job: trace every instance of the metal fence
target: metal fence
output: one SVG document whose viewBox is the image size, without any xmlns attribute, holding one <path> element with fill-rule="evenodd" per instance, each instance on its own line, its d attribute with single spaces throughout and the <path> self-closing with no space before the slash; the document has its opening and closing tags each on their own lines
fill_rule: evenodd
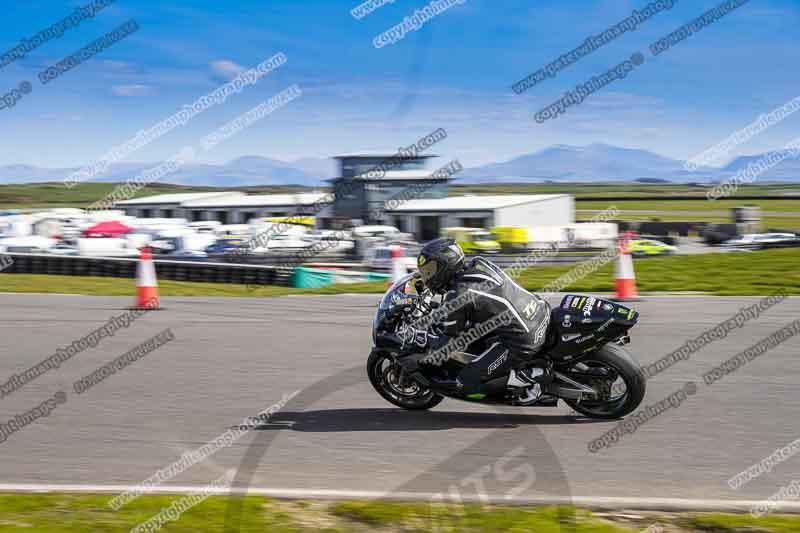
<svg viewBox="0 0 800 533">
<path fill-rule="evenodd" d="M 154 259 L 158 278 L 179 281 L 206 282 L 257 285 L 272 285 L 289 286 L 294 268 L 301 265 L 296 255 L 285 254 L 255 255 L 240 255 L 236 256 L 220 254 L 205 261 L 192 260 Z M 138 258 L 122 258 L 71 256 L 39 253 L 16 253 L 0 253 L 0 259 L 6 258 L 1 264 L 11 263 L 2 273 L 12 274 L 16 273 L 135 278 Z M 363 263 L 355 262 L 347 254 L 325 254 L 307 259 L 306 264 L 310 266 L 327 267 L 346 270 L 367 268 Z M 590 252 L 584 249 L 583 253 L 568 252 L 542 258 L 535 266 L 541 266 L 572 263 L 589 259 L 597 250 Z M 492 254 L 485 256 L 504 269 L 512 266 L 526 253 L 516 254 Z"/>
<path fill-rule="evenodd" d="M 276 266 L 155 259 L 155 264 L 158 278 L 167 280 L 244 284 L 256 285 L 260 284 L 289 286 L 293 268 Z M 117 258 L 53 255 L 47 254 L 12 253 L 0 255 L 13 261 L 3 272 L 10 274 L 17 273 L 135 278 L 138 258 Z"/>
</svg>

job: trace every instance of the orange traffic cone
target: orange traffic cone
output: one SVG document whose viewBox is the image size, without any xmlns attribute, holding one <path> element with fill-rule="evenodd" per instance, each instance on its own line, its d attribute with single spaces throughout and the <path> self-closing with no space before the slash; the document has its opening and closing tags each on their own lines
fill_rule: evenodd
<svg viewBox="0 0 800 533">
<path fill-rule="evenodd" d="M 623 235 L 620 239 L 619 244 L 619 255 L 616 270 L 616 296 L 615 300 L 634 300 L 638 298 L 633 261 L 630 252 L 627 235 Z"/>
<path fill-rule="evenodd" d="M 392 246 L 391 255 L 391 277 L 387 284 L 389 288 L 407 274 L 406 267 L 402 260 L 403 255 L 403 251 L 402 247 L 396 245 Z"/>
<path fill-rule="evenodd" d="M 151 252 L 149 247 L 146 246 L 142 248 L 139 262 L 137 266 L 137 301 L 133 308 L 140 309 L 160 309 L 160 305 L 156 273 Z"/>
</svg>

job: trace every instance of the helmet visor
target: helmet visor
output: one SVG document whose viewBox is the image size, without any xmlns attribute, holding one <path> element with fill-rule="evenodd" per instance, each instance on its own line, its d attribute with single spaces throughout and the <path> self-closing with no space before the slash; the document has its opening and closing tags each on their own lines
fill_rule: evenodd
<svg viewBox="0 0 800 533">
<path fill-rule="evenodd" d="M 438 270 L 438 265 L 436 260 L 429 260 L 419 267 L 419 271 L 422 279 L 427 284 L 436 274 Z"/>
</svg>

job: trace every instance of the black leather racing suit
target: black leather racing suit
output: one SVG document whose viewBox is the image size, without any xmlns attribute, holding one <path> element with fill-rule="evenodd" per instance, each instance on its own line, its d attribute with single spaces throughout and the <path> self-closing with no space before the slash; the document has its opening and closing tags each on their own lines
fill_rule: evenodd
<svg viewBox="0 0 800 533">
<path fill-rule="evenodd" d="M 441 309 L 447 313 L 446 318 L 438 323 L 444 335 L 439 337 L 432 348 L 441 350 L 444 345 L 453 344 L 459 334 L 463 337 L 472 331 L 470 339 L 480 333 L 486 347 L 483 353 L 476 354 L 476 359 L 462 370 L 458 377 L 459 386 L 464 394 L 479 392 L 482 382 L 509 372 L 511 368 L 520 368 L 526 366 L 543 346 L 550 317 L 550 306 L 546 301 L 522 288 L 500 268 L 484 258 L 475 258 L 455 277 L 443 300 Z"/>
</svg>

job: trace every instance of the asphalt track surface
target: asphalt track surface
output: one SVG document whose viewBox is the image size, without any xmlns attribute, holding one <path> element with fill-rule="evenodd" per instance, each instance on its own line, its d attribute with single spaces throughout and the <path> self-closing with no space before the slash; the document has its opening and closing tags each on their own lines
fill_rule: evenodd
<svg viewBox="0 0 800 533">
<path fill-rule="evenodd" d="M 599 453 L 590 453 L 586 446 L 617 423 L 586 421 L 561 404 L 556 408 L 495 408 L 447 400 L 430 412 L 405 412 L 385 402 L 372 390 L 362 369 L 371 346 L 370 326 L 377 295 L 346 295 L 324 297 L 244 298 L 165 298 L 165 310 L 155 311 L 0 400 L 0 423 L 34 407 L 58 391 L 66 391 L 67 400 L 49 415 L 20 430 L 0 445 L 0 481 L 7 490 L 21 484 L 109 486 L 136 484 L 172 462 L 294 391 L 304 391 L 268 422 L 167 483 L 165 487 L 206 485 L 230 468 L 240 469 L 237 486 L 270 489 L 290 495 L 446 492 L 454 486 L 461 495 L 486 493 L 517 497 L 546 498 L 596 497 L 755 500 L 765 498 L 800 476 L 800 453 L 736 491 L 727 487 L 727 479 L 800 437 L 800 338 L 792 338 L 709 388 L 703 384 L 701 374 L 800 316 L 800 298 L 790 298 L 650 380 L 644 406 L 659 401 L 693 380 L 698 392 Z M 0 382 L 42 360 L 125 310 L 128 298 L 5 294 L 0 295 Z M 759 298 L 654 296 L 632 305 L 642 313 L 629 348 L 641 363 L 651 363 Z M 72 383 L 169 326 L 176 339 L 82 394 L 74 393 Z"/>
</svg>

